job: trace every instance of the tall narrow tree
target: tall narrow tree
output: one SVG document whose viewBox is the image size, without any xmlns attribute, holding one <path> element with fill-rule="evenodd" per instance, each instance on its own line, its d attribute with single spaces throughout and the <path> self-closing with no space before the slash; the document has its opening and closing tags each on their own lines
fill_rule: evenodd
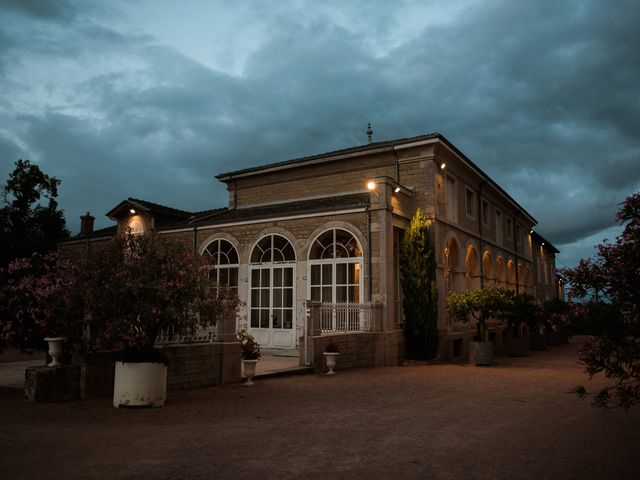
<svg viewBox="0 0 640 480">
<path fill-rule="evenodd" d="M 407 358 L 420 359 L 434 358 L 437 353 L 437 304 L 438 296 L 435 277 L 436 269 L 435 251 L 432 238 L 430 223 L 419 208 L 411 221 L 410 227 L 405 233 L 401 246 L 400 265 L 402 277 L 401 281 L 403 292 L 403 306 L 405 319 L 404 330 L 406 352 Z"/>
<path fill-rule="evenodd" d="M 63 212 L 58 209 L 57 198 L 60 180 L 49 176 L 42 172 L 38 166 L 26 160 L 17 160 L 15 169 L 10 175 L 3 189 L 2 209 L 0 207 L 0 267 L 8 264 L 12 259 L 30 256 L 34 252 L 45 253 L 56 249 L 57 242 L 69 236 Z"/>
</svg>

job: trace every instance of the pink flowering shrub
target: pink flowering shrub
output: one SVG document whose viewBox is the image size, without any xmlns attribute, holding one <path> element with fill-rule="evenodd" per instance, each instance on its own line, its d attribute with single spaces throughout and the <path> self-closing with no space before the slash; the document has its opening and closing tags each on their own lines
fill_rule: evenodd
<svg viewBox="0 0 640 480">
<path fill-rule="evenodd" d="M 171 327 L 173 331 L 185 334 L 199 325 L 204 326 L 215 323 L 220 315 L 234 315 L 238 304 L 237 298 L 224 289 L 217 289 L 208 276 L 209 265 L 206 259 L 179 243 L 151 235 L 129 235 L 111 240 L 107 245 L 93 252 L 86 264 L 84 274 L 87 309 L 93 337 L 98 347 L 103 347 L 148 352 L 153 350 L 156 338 L 162 329 Z"/>
<path fill-rule="evenodd" d="M 255 340 L 253 336 L 248 333 L 246 326 L 243 326 L 237 334 L 237 337 L 241 345 L 241 355 L 242 359 L 249 360 L 259 360 L 261 356 L 260 345 Z"/>
<path fill-rule="evenodd" d="M 594 394 L 594 404 L 603 407 L 620 406 L 627 409 L 640 401 L 640 191 L 626 198 L 617 215 L 617 220 L 625 227 L 614 243 L 606 241 L 597 247 L 597 257 L 592 260 L 582 260 L 576 268 L 563 270 L 562 274 L 571 284 L 570 296 L 579 302 L 574 305 L 574 317 L 585 319 L 593 338 L 584 344 L 580 350 L 579 357 L 590 377 L 602 372 L 615 383 Z M 587 396 L 587 391 L 583 385 L 576 388 L 578 395 Z"/>
<path fill-rule="evenodd" d="M 5 268 L 0 270 L 0 351 L 8 346 L 24 351 L 32 349 L 45 349 L 46 344 L 43 339 L 48 336 L 60 336 L 67 337 L 68 344 L 79 342 L 82 331 L 83 309 L 84 297 L 79 289 L 80 271 L 78 266 L 71 262 L 59 259 L 55 253 L 42 254 L 34 253 L 31 257 L 13 260 Z"/>
</svg>

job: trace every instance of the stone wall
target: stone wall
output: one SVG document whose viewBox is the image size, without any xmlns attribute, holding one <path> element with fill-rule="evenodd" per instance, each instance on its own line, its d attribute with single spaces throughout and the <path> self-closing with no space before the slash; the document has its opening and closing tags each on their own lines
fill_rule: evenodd
<svg viewBox="0 0 640 480">
<path fill-rule="evenodd" d="M 25 400 L 29 402 L 62 402 L 75 400 L 80 397 L 80 366 L 76 365 L 69 366 L 51 367 L 43 366 L 31 367 L 26 370 L 25 375 Z"/>
<path fill-rule="evenodd" d="M 240 344 L 236 342 L 223 343 L 218 342 L 207 344 L 181 345 L 161 347 L 157 349 L 166 355 L 169 359 L 167 384 L 168 389 L 184 389 L 240 382 L 241 378 Z M 113 352 L 105 351 L 87 353 L 82 357 L 74 359 L 77 365 L 63 368 L 73 368 L 74 375 L 77 375 L 78 392 L 76 398 L 89 399 L 109 396 L 113 394 L 115 356 Z M 63 381 L 68 383 L 65 377 L 54 376 L 55 381 Z M 39 382 L 39 389 L 45 380 L 48 382 L 49 377 L 43 377 Z M 35 393 L 32 397 L 43 397 L 43 393 Z M 62 400 L 41 400 L 45 401 L 64 401 Z M 51 371 L 57 369 L 47 368 Z M 36 367 L 40 369 L 47 367 Z"/>
</svg>

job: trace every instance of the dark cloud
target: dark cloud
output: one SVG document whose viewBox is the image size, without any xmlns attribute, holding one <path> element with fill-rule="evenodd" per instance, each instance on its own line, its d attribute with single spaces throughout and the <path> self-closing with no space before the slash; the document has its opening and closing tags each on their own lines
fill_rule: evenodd
<svg viewBox="0 0 640 480">
<path fill-rule="evenodd" d="M 59 3 L 51 12 L 32 10 L 38 6 L 6 4 L 12 12 L 35 18 L 0 30 L 0 40 L 12 39 L 0 48 L 0 71 L 6 74 L 0 86 L 4 98 L 0 115 L 0 155 L 11 159 L 23 149 L 63 181 L 62 198 L 71 226 L 77 230 L 77 216 L 88 210 L 100 214 L 130 195 L 186 209 L 204 209 L 224 205 L 227 197 L 224 187 L 212 178 L 216 173 L 366 143 L 365 124 L 371 120 L 376 141 L 440 131 L 499 183 L 540 221 L 540 232 L 555 244 L 576 252 L 581 241 L 613 226 L 618 202 L 640 186 L 640 95 L 636 92 L 640 73 L 640 57 L 635 50 L 635 19 L 640 18 L 640 3 L 619 2 L 616 7 L 597 1 L 539 2 L 479 2 L 445 24 L 431 24 L 405 37 L 400 12 L 412 2 L 402 2 L 392 8 L 385 2 L 318 6 L 312 9 L 271 3 L 243 7 L 243 21 L 268 24 L 262 45 L 247 58 L 241 76 L 215 71 L 141 31 L 118 29 L 109 24 L 119 13 L 73 9 L 78 4 Z M 14 69 L 51 61 L 51 97 L 32 110 L 25 110 L 30 83 L 20 87 Z M 428 11 L 436 15 L 440 6 L 434 3 Z"/>
</svg>

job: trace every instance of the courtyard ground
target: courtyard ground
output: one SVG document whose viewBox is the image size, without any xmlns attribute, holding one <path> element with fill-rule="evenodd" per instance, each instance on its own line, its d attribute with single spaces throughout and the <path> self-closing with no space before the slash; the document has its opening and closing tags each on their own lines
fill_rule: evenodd
<svg viewBox="0 0 640 480">
<path fill-rule="evenodd" d="M 602 380 L 589 382 L 576 360 L 576 344 L 560 346 L 522 358 L 499 358 L 497 367 L 480 367 L 458 364 L 422 365 L 338 371 L 336 376 L 302 375 L 258 380 L 251 389 L 238 384 L 170 393 L 164 409 L 114 409 L 108 398 L 62 404 L 31 404 L 24 402 L 21 390 L 0 388 L 0 477 L 8 479 L 216 479 L 358 478 L 365 479 L 640 479 L 640 405 L 628 412 L 617 410 L 603 412 L 568 392 L 580 382 L 591 388 L 602 384 Z"/>
</svg>

